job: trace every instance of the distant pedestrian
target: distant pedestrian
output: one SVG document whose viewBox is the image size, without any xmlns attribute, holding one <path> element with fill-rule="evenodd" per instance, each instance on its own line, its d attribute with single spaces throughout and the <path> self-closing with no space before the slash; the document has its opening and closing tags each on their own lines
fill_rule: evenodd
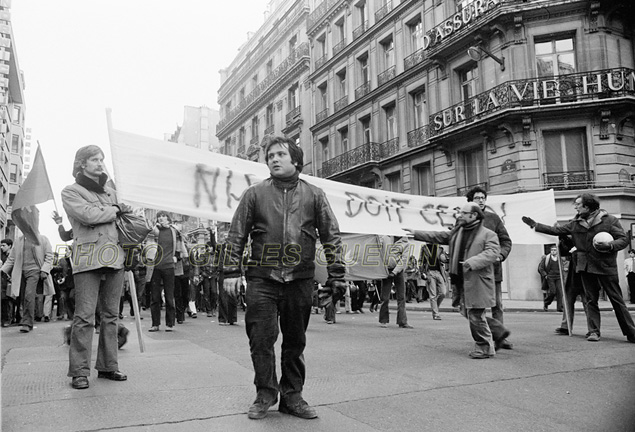
<svg viewBox="0 0 635 432">
<path fill-rule="evenodd" d="M 550 304 L 556 299 L 557 311 L 561 312 L 563 311 L 562 298 L 562 287 L 560 269 L 562 265 L 558 259 L 558 249 L 556 245 L 552 245 L 550 248 L 550 253 L 541 257 L 538 266 L 538 271 L 543 281 L 542 285 L 543 295 L 543 310 L 547 311 Z"/>
<path fill-rule="evenodd" d="M 624 265 L 625 275 L 627 280 L 628 286 L 630 303 L 635 305 L 635 250 L 630 249 L 628 253 L 629 253 L 629 257 L 625 260 Z"/>
</svg>

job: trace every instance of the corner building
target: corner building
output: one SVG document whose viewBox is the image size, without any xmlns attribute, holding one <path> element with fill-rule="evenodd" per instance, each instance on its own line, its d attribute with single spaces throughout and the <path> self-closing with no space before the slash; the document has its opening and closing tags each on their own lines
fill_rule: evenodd
<svg viewBox="0 0 635 432">
<path fill-rule="evenodd" d="M 513 194 L 554 188 L 558 218 L 562 223 L 576 215 L 571 204 L 576 195 L 588 190 L 600 196 L 603 208 L 620 218 L 624 229 L 632 235 L 631 223 L 635 222 L 635 171 L 634 124 L 635 120 L 634 9 L 631 1 L 499 0 L 439 0 L 409 1 L 383 0 L 325 1 L 308 16 L 307 31 L 312 48 L 311 76 L 314 112 L 312 127 L 316 175 L 338 181 L 397 192 L 434 196 L 464 195 L 472 186 L 481 185 L 492 194 Z M 515 245 L 509 259 L 504 264 L 504 290 L 508 299 L 542 299 L 537 265 L 544 250 L 541 246 Z M 617 257 L 620 268 L 627 253 L 623 252 Z M 620 270 L 624 295 L 627 286 Z"/>
<path fill-rule="evenodd" d="M 309 46 L 305 30 L 309 9 L 306 0 L 271 0 L 268 5 L 264 23 L 256 32 L 250 35 L 248 41 L 239 49 L 239 53 L 228 68 L 221 70 L 221 84 L 218 94 L 218 101 L 220 108 L 220 120 L 216 128 L 221 153 L 255 161 L 263 160 L 263 146 L 266 142 L 265 136 L 284 135 L 294 139 L 302 145 L 305 154 L 311 155 L 311 145 L 309 116 L 311 102 L 307 78 L 309 73 Z M 305 164 L 307 172 L 312 170 L 310 155 Z"/>
<path fill-rule="evenodd" d="M 571 203 L 578 194 L 590 190 L 602 199 L 602 208 L 619 217 L 625 230 L 632 236 L 631 224 L 635 222 L 635 117 L 634 6 L 630 0 L 325 0 L 292 3 L 309 5 L 304 34 L 297 36 L 308 44 L 310 59 L 308 75 L 300 87 L 304 88 L 300 129 L 307 162 L 305 173 L 342 182 L 390 191 L 430 196 L 463 196 L 472 186 L 481 185 L 492 194 L 510 194 L 555 189 L 558 220 L 563 223 L 576 215 Z M 543 246 L 516 245 L 504 265 L 504 299 L 543 299 L 537 267 L 544 250 Z M 233 64 L 244 83 L 251 74 L 236 60 Z M 226 104 L 229 85 L 222 86 L 219 101 Z M 617 256 L 620 269 L 626 254 L 625 250 Z M 621 286 L 626 297 L 626 282 L 620 270 Z M 263 107 L 276 98 L 259 101 Z M 222 145 L 229 135 L 219 135 Z M 248 120 L 252 110 L 242 116 Z M 311 147 L 307 152 L 305 136 Z"/>
</svg>

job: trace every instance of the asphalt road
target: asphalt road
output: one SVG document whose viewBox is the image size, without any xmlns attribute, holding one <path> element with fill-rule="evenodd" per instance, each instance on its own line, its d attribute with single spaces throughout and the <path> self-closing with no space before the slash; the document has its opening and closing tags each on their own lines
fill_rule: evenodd
<svg viewBox="0 0 635 432">
<path fill-rule="evenodd" d="M 303 396 L 318 409 L 319 419 L 303 420 L 280 413 L 273 407 L 265 420 L 249 420 L 245 414 L 254 397 L 253 374 L 241 311 L 238 326 L 219 327 L 215 318 L 188 319 L 171 333 L 149 333 L 149 311 L 142 312 L 146 351 L 141 354 L 132 318 L 122 320 L 131 330 L 129 343 L 119 352 L 120 369 L 130 377 L 125 383 L 97 379 L 93 370 L 88 390 L 73 390 L 66 375 L 68 348 L 62 344 L 61 331 L 66 322 L 39 323 L 30 334 L 20 334 L 17 327 L 2 328 L 2 431 L 230 431 L 534 431 L 635 432 L 635 347 L 622 336 L 612 311 L 602 311 L 602 341 L 593 343 L 583 339 L 583 315 L 576 314 L 579 336 L 559 336 L 552 333 L 561 318 L 557 312 L 507 312 L 505 320 L 512 333 L 513 350 L 502 350 L 493 359 L 473 360 L 467 356 L 473 345 L 466 320 L 457 313 L 445 312 L 441 321 L 433 321 L 429 312 L 410 311 L 407 317 L 415 329 L 400 329 L 393 323 L 397 313 L 391 311 L 391 325 L 387 328 L 378 327 L 377 314 L 340 314 L 336 325 L 327 325 L 319 315 L 313 315 L 305 351 L 308 375 Z"/>
</svg>

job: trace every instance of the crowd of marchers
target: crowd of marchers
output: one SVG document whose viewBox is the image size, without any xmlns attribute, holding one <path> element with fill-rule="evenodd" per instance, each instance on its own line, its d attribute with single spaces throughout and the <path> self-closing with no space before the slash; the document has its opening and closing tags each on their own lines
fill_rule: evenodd
<svg viewBox="0 0 635 432">
<path fill-rule="evenodd" d="M 501 263 L 511 254 L 512 241 L 501 218 L 487 206 L 487 191 L 477 186 L 469 191 L 451 230 L 423 231 L 406 227 L 402 236 L 380 236 L 387 276 L 380 280 L 349 280 L 338 224 L 324 191 L 299 177 L 304 164 L 302 150 L 293 140 L 276 136 L 265 143 L 265 160 L 272 176 L 245 191 L 234 214 L 226 241 L 219 245 L 212 230 L 196 243 L 189 243 L 167 211 L 159 211 L 146 241 L 132 248 L 120 242 L 116 220 L 132 209 L 119 199 L 104 169 L 104 153 L 97 145 L 79 148 L 72 165 L 75 182 L 62 190 L 62 202 L 71 228 L 65 229 L 61 216 L 53 214 L 61 240 L 71 242 L 67 254 L 53 253 L 49 239 L 42 235 L 20 235 L 13 241 L 6 239 L 1 241 L 2 326 L 19 325 L 19 331 L 28 335 L 36 322 L 51 321 L 56 305 L 56 319 L 73 321 L 64 331 L 69 348 L 68 376 L 74 389 L 88 389 L 91 372 L 93 335 L 98 333 L 99 341 L 94 367 L 99 378 L 125 382 L 128 376 L 120 371 L 117 352 L 125 343 L 128 332 L 123 319 L 150 309 L 148 332 L 174 331 L 188 319 L 195 319 L 201 314 L 215 318 L 221 326 L 238 324 L 238 309 L 242 309 L 255 375 L 256 398 L 248 410 L 249 419 L 264 419 L 269 408 L 279 402 L 279 411 L 306 419 L 317 418 L 317 411 L 304 400 L 306 330 L 312 313 L 322 313 L 327 324 L 335 324 L 341 302 L 347 313 L 363 313 L 366 301 L 370 313 L 378 312 L 378 327 L 390 326 L 389 300 L 397 300 L 396 326 L 410 330 L 405 303 L 429 301 L 433 321 L 441 320 L 440 306 L 447 295 L 453 307 L 466 318 L 474 344 L 469 356 L 474 359 L 491 359 L 499 349 L 513 349 L 510 330 L 504 322 Z M 635 327 L 619 286 L 617 253 L 628 246 L 628 239 L 617 218 L 602 210 L 597 196 L 583 192 L 573 202 L 577 215 L 567 223 L 548 226 L 527 217 L 521 218 L 531 229 L 558 237 L 558 241 L 537 265 L 543 281 L 545 311 L 554 298 L 564 316 L 555 333 L 567 335 L 572 324 L 574 301 L 582 300 L 587 318 L 587 341 L 598 342 L 601 336 L 598 298 L 604 294 L 611 302 L 621 330 L 629 342 L 635 343 Z M 327 279 L 319 283 L 315 278 L 316 245 L 318 238 L 325 252 Z M 629 283 L 635 284 L 635 251 L 623 266 Z M 282 332 L 281 378 L 277 377 L 274 345 Z M 293 254 L 294 260 L 270 252 L 272 243 Z M 411 256 L 411 238 L 423 243 L 417 256 Z M 99 254 L 106 249 L 114 253 L 106 260 Z"/>
</svg>

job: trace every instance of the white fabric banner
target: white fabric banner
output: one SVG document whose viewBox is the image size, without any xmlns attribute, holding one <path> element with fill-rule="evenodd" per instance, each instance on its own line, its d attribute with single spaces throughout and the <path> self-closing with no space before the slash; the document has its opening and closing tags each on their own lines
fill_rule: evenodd
<svg viewBox="0 0 635 432">
<path fill-rule="evenodd" d="M 270 176 L 267 165 L 117 130 L 110 128 L 110 137 L 115 179 L 119 198 L 126 203 L 143 207 L 164 210 L 229 223 L 243 192 L 250 186 Z M 390 192 L 342 183 L 310 176 L 302 175 L 304 180 L 324 190 L 339 222 L 341 231 L 346 233 L 404 235 L 402 228 L 439 231 L 454 226 L 456 209 L 461 207 L 466 201 L 465 197 L 430 197 Z M 488 196 L 488 206 L 503 219 L 514 244 L 543 244 L 555 242 L 553 237 L 536 233 L 521 222 L 521 216 L 528 216 L 542 223 L 552 224 L 557 222 L 553 190 L 520 194 Z"/>
</svg>

